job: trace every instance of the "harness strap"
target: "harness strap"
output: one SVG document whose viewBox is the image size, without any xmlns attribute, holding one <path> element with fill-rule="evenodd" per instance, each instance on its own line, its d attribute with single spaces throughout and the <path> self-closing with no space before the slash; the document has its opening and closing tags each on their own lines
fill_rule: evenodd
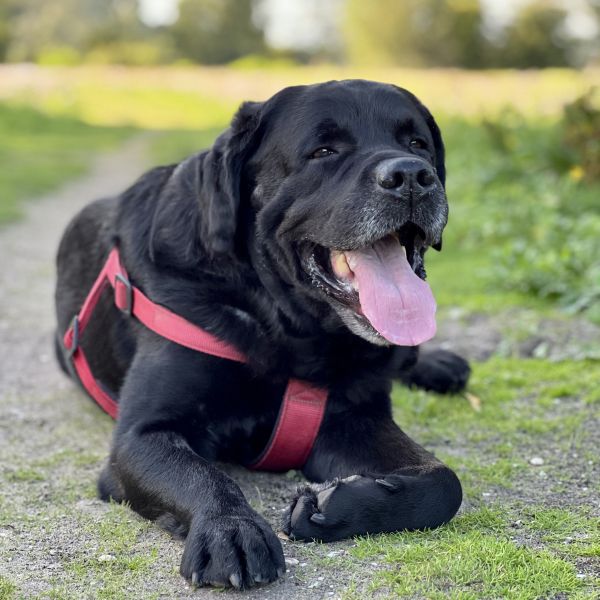
<svg viewBox="0 0 600 600">
<path fill-rule="evenodd" d="M 113 288 L 115 305 L 127 315 L 135 317 L 148 328 L 162 337 L 193 350 L 225 359 L 243 363 L 248 363 L 246 356 L 234 347 L 162 306 L 153 302 L 129 281 L 126 271 L 121 264 L 117 247 L 111 250 L 104 266 L 93 285 L 78 314 L 73 319 L 63 338 L 67 363 L 71 365 L 83 387 L 105 412 L 116 419 L 118 414 L 118 402 L 94 376 L 80 344 L 81 337 L 89 322 L 103 291 L 109 286 Z M 302 380 L 290 379 L 287 386 L 276 425 L 269 442 L 259 457 L 249 468 L 253 469 L 280 471 L 303 466 L 313 447 L 324 415 L 328 394 L 325 389 L 315 387 Z"/>
<path fill-rule="evenodd" d="M 258 458 L 249 468 L 256 470 L 284 471 L 293 468 L 299 468 L 304 465 L 313 446 L 322 421 L 328 394 L 326 389 L 310 386 L 307 382 L 295 379 L 290 379 L 287 386 L 277 422 L 266 448 Z"/>
</svg>

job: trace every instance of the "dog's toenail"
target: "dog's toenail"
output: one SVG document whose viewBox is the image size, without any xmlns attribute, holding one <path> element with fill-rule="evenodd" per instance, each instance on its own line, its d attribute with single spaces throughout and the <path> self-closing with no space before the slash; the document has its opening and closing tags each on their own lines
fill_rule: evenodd
<svg viewBox="0 0 600 600">
<path fill-rule="evenodd" d="M 376 483 L 390 490 L 393 490 L 397 487 L 384 479 L 375 479 Z"/>
</svg>

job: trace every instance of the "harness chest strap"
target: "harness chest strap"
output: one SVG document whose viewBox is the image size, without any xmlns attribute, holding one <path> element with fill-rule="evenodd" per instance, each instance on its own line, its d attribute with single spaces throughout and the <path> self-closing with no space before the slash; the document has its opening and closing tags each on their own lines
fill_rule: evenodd
<svg viewBox="0 0 600 600">
<path fill-rule="evenodd" d="M 66 356 L 84 389 L 111 417 L 117 418 L 118 402 L 94 376 L 80 344 L 80 339 L 89 322 L 103 291 L 109 287 L 113 288 L 115 305 L 124 313 L 137 319 L 148 328 L 164 338 L 196 351 L 241 363 L 248 362 L 246 356 L 234 347 L 151 300 L 129 282 L 127 274 L 121 264 L 118 250 L 115 246 L 111 251 L 104 266 L 93 285 L 79 313 L 73 319 L 63 338 Z M 276 424 L 267 447 L 249 468 L 277 471 L 303 467 L 314 444 L 324 415 L 328 394 L 326 390 L 297 379 L 289 379 Z"/>
</svg>

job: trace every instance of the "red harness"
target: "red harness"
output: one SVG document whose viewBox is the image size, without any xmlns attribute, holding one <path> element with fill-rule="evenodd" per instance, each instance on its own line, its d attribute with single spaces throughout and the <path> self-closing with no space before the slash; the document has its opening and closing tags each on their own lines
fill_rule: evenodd
<svg viewBox="0 0 600 600">
<path fill-rule="evenodd" d="M 109 286 L 113 287 L 115 305 L 126 314 L 136 318 L 148 328 L 162 337 L 193 350 L 218 357 L 243 363 L 248 363 L 246 356 L 230 345 L 151 300 L 129 282 L 127 274 L 120 261 L 118 249 L 113 248 L 78 314 L 74 318 L 63 339 L 68 359 L 85 390 L 109 415 L 117 419 L 118 403 L 94 376 L 79 341 L 91 317 L 103 291 Z M 269 442 L 259 457 L 248 468 L 277 471 L 303 467 L 314 444 L 324 415 L 328 394 L 326 390 L 297 379 L 290 379 L 286 389 L 276 425 Z"/>
</svg>

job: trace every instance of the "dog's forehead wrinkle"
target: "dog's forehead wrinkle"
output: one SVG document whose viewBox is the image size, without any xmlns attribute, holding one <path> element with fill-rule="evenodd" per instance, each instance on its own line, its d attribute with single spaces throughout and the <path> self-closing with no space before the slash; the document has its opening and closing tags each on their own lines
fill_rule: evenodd
<svg viewBox="0 0 600 600">
<path fill-rule="evenodd" d="M 349 128 L 341 125 L 331 118 L 327 118 L 315 126 L 308 137 L 311 142 L 314 138 L 321 143 L 325 143 L 337 141 L 341 141 L 353 145 L 356 143 L 356 139 Z"/>
<path fill-rule="evenodd" d="M 414 119 L 418 119 L 424 132 L 428 131 L 427 127 L 420 115 L 414 113 L 414 108 L 409 98 L 402 94 L 394 86 L 356 80 L 330 82 L 300 88 L 292 101 L 286 100 L 286 109 L 277 111 L 278 129 L 283 128 L 288 135 L 283 136 L 283 141 L 289 145 L 290 139 L 298 140 L 306 136 L 306 123 L 314 123 L 315 134 L 322 134 L 327 129 L 337 128 L 339 132 L 345 131 L 354 135 L 358 133 L 367 135 L 374 130 L 393 132 L 396 124 L 412 119 L 412 127 L 416 127 Z"/>
</svg>

